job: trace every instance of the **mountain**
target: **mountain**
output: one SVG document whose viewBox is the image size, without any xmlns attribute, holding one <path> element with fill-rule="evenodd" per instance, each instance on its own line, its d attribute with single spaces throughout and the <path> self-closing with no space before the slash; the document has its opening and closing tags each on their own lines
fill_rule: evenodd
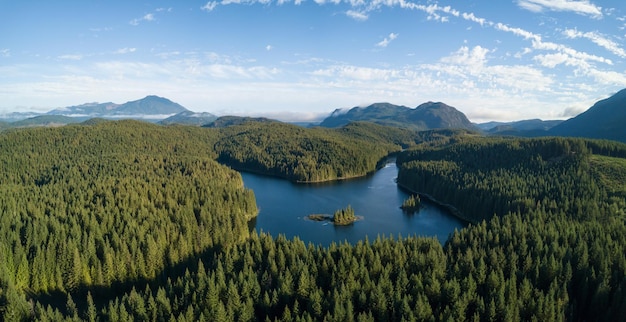
<svg viewBox="0 0 626 322">
<path fill-rule="evenodd" d="M 54 109 L 46 114 L 50 115 L 61 115 L 73 117 L 90 118 L 94 117 L 117 118 L 161 119 L 183 112 L 188 111 L 186 108 L 165 98 L 151 95 L 139 100 L 131 101 L 121 104 L 116 104 L 111 102 L 103 103 L 88 103 L 80 105 Z"/>
<path fill-rule="evenodd" d="M 10 123 L 9 122 L 10 127 L 16 128 L 25 127 L 51 126 L 61 126 L 74 123 L 78 123 L 81 121 L 76 118 L 59 115 L 41 115 L 30 118 Z"/>
<path fill-rule="evenodd" d="M 548 130 L 564 121 L 560 120 L 550 120 L 530 119 L 528 120 L 510 122 L 491 122 L 476 124 L 477 127 L 489 134 L 500 135 L 505 135 L 527 137 L 531 137 L 544 136 L 548 135 Z"/>
<path fill-rule="evenodd" d="M 188 111 L 183 111 L 183 112 L 176 114 L 165 119 L 159 122 L 160 124 L 167 125 L 176 124 L 189 125 L 200 126 L 211 123 L 217 119 L 217 116 L 207 112 L 199 113 Z"/>
<path fill-rule="evenodd" d="M 413 108 L 386 103 L 377 103 L 364 107 L 355 107 L 347 111 L 338 109 L 321 122 L 320 126 L 327 127 L 339 127 L 354 121 L 366 121 L 375 123 L 385 125 L 422 130 L 446 128 L 457 128 L 473 130 L 478 130 L 467 118 L 464 114 L 455 108 L 440 102 L 428 102 Z"/>
<path fill-rule="evenodd" d="M 592 138 L 607 139 L 626 142 L 626 89 L 624 89 L 606 99 L 598 101 L 586 111 L 573 118 L 565 121 L 549 130 L 549 135 L 562 136 L 568 136 Z"/>
<path fill-rule="evenodd" d="M 41 115 L 41 113 L 31 112 L 12 112 L 10 113 L 4 114 L 0 114 L 0 121 L 7 123 L 15 122 L 18 121 L 23 120 Z"/>
<path fill-rule="evenodd" d="M 122 115 L 171 115 L 183 112 L 188 111 L 186 108 L 165 98 L 152 95 L 139 100 L 127 102 L 121 105 L 117 110 L 117 114 Z"/>
</svg>

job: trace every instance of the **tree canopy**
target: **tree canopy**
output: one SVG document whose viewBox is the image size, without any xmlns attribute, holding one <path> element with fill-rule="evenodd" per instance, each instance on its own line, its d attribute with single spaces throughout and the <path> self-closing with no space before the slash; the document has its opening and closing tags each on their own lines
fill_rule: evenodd
<svg viewBox="0 0 626 322">
<path fill-rule="evenodd" d="M 131 121 L 5 131 L 0 136 L 0 316 L 3 320 L 88 321 L 353 321 L 474 320 L 478 321 L 525 320 L 620 320 L 626 313 L 626 145 L 608 141 L 555 138 L 525 139 L 487 138 L 459 131 L 400 132 L 362 123 L 334 130 L 298 128 L 282 124 L 243 124 L 218 130 L 179 126 L 166 127 Z M 289 178 L 324 179 L 371 171 L 382 156 L 418 144 L 396 156 L 399 167 L 398 184 L 451 206 L 473 224 L 452 234 L 444 246 L 434 238 L 384 236 L 352 244 L 342 243 L 325 247 L 249 231 L 247 223 L 257 212 L 253 193 L 244 188 L 239 174 L 214 160 Z M 302 177 L 289 177 L 290 166 L 302 164 Z"/>
</svg>

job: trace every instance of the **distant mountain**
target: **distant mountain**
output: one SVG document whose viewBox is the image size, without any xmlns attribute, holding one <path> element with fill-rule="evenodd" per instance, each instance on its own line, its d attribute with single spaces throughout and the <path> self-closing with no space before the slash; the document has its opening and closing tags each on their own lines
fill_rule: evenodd
<svg viewBox="0 0 626 322">
<path fill-rule="evenodd" d="M 218 118 L 212 122 L 203 126 L 203 127 L 218 128 L 226 127 L 235 125 L 239 125 L 250 122 L 267 122 L 265 123 L 274 122 L 281 122 L 276 120 L 270 119 L 263 117 L 252 117 L 230 116 L 223 116 Z"/>
<path fill-rule="evenodd" d="M 598 101 L 586 111 L 573 118 L 565 121 L 549 130 L 550 135 L 607 139 L 626 142 L 626 89 L 624 89 L 606 99 Z"/>
<path fill-rule="evenodd" d="M 151 119 L 162 119 L 188 110 L 182 106 L 167 99 L 157 96 L 151 95 L 139 100 L 131 101 L 121 104 L 117 104 L 109 102 L 105 103 L 91 103 L 54 109 L 46 114 L 51 115 L 61 115 L 73 117 L 91 118 L 95 117 L 114 118 L 128 118 Z"/>
<path fill-rule="evenodd" d="M 178 124 L 187 125 L 200 126 L 211 123 L 217 119 L 217 116 L 207 112 L 199 113 L 188 111 L 183 111 L 183 112 L 176 114 L 165 119 L 158 123 L 165 125 Z"/>
<path fill-rule="evenodd" d="M 165 98 L 152 95 L 139 100 L 127 102 L 121 105 L 116 112 L 120 115 L 174 115 L 183 112 L 188 111 L 186 108 Z"/>
<path fill-rule="evenodd" d="M 562 120 L 548 120 L 544 121 L 539 119 L 529 119 L 531 120 L 526 120 L 510 122 L 491 122 L 476 124 L 477 127 L 490 134 L 499 135 L 506 135 L 528 137 L 533 137 L 549 135 L 547 131 L 553 127 L 563 122 Z"/>
<path fill-rule="evenodd" d="M 455 108 L 440 102 L 428 102 L 413 108 L 386 103 L 377 103 L 364 107 L 355 107 L 347 111 L 343 110 L 336 110 L 328 117 L 322 121 L 320 125 L 326 127 L 339 127 L 354 121 L 366 121 L 379 124 L 421 130 L 448 128 L 454 128 L 474 130 L 478 130 L 467 118 L 464 114 Z"/>
<path fill-rule="evenodd" d="M 34 117 L 23 120 L 10 123 L 10 127 L 16 128 L 25 127 L 52 126 L 61 126 L 69 124 L 82 122 L 81 120 L 76 118 L 59 115 L 42 115 Z"/>
<path fill-rule="evenodd" d="M 11 112 L 13 113 L 1 114 L 0 117 L 0 121 L 4 122 L 9 123 L 26 119 L 42 115 L 41 113 L 31 112 Z"/>
</svg>

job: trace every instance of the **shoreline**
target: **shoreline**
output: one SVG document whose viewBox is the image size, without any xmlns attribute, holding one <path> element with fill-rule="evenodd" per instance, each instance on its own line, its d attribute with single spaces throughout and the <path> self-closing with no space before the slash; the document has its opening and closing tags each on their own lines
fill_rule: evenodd
<svg viewBox="0 0 626 322">
<path fill-rule="evenodd" d="M 438 200 L 429 194 L 413 190 L 404 185 L 396 181 L 397 186 L 404 190 L 417 194 L 424 197 L 429 201 L 438 205 L 444 208 L 448 211 L 455 217 L 461 220 L 466 223 L 471 224 L 476 224 L 476 222 L 470 220 L 460 211 L 457 208 L 450 204 L 444 203 Z"/>
<path fill-rule="evenodd" d="M 393 161 L 387 161 L 395 155 L 391 153 L 386 156 L 380 159 L 377 163 L 375 169 L 364 174 L 340 177 L 331 179 L 310 181 L 294 180 L 284 175 L 271 173 L 252 169 L 244 167 L 233 166 L 232 164 L 217 162 L 222 165 L 227 166 L 232 169 L 239 172 L 246 172 L 260 175 L 282 179 L 287 180 L 293 183 L 298 184 L 319 184 L 336 182 L 362 178 L 366 177 L 373 174 L 384 167 L 388 163 Z"/>
</svg>

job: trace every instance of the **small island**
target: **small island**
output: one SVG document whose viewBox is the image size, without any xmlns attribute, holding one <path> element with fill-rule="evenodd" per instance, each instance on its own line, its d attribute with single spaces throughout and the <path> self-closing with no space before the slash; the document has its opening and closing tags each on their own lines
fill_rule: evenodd
<svg viewBox="0 0 626 322">
<path fill-rule="evenodd" d="M 349 225 L 363 218 L 360 216 L 356 216 L 352 207 L 349 204 L 348 207 L 344 209 L 340 209 L 335 211 L 334 215 L 322 214 L 312 214 L 307 216 L 306 218 L 313 221 L 332 221 L 334 225 L 341 226 Z"/>
<path fill-rule="evenodd" d="M 421 204 L 421 200 L 419 196 L 420 195 L 411 195 L 410 197 L 405 200 L 400 208 L 406 213 L 411 214 L 415 213 L 419 211 L 422 205 Z"/>
</svg>

